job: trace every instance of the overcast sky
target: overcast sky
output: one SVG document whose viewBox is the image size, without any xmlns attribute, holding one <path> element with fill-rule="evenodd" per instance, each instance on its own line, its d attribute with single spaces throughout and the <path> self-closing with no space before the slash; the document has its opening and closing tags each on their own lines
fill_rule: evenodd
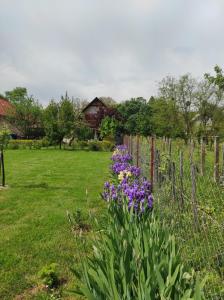
<svg viewBox="0 0 224 300">
<path fill-rule="evenodd" d="M 90 100 L 97 96 L 110 96 L 119 101 L 138 96 L 142 96 L 147 98 L 156 93 L 157 82 L 167 75 L 177 76 L 189 72 L 196 77 L 201 77 L 204 72 L 211 72 L 216 63 L 224 68 L 224 0 L 0 0 L 0 93 L 18 86 L 26 86 L 29 92 L 45 104 L 52 98 L 58 99 L 67 89 L 69 95 Z"/>
</svg>

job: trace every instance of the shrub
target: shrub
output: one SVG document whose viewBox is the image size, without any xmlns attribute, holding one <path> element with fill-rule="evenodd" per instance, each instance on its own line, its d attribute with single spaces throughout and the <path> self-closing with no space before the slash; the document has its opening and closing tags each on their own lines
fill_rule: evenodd
<svg viewBox="0 0 224 300">
<path fill-rule="evenodd" d="M 90 140 L 88 143 L 88 147 L 90 151 L 98 151 L 102 150 L 102 142 L 93 140 Z"/>
<path fill-rule="evenodd" d="M 102 149 L 105 151 L 112 151 L 114 147 L 114 143 L 110 141 L 104 140 L 100 143 L 102 143 Z"/>
<path fill-rule="evenodd" d="M 59 281 L 58 275 L 56 270 L 57 268 L 57 264 L 55 263 L 53 263 L 44 267 L 39 271 L 38 275 L 44 285 L 51 289 L 52 288 L 56 287 L 58 285 Z"/>
<path fill-rule="evenodd" d="M 89 231 L 91 227 L 88 223 L 88 216 L 80 209 L 76 209 L 76 210 L 73 214 L 67 213 L 69 221 L 72 226 L 72 229 L 75 231 Z"/>
<path fill-rule="evenodd" d="M 13 142 L 16 140 L 10 140 L 8 144 L 7 148 L 14 150 L 19 149 L 19 143 Z"/>
<path fill-rule="evenodd" d="M 77 144 L 78 149 L 85 150 L 83 149 L 88 149 L 88 142 L 86 141 L 78 141 Z"/>
<path fill-rule="evenodd" d="M 32 145 L 33 149 L 41 149 L 42 147 L 42 140 L 34 140 Z"/>
<path fill-rule="evenodd" d="M 18 139 L 14 140 L 14 139 L 9 140 L 9 142 L 7 148 L 10 149 L 41 149 L 43 147 L 48 147 L 50 145 L 49 141 L 45 138 L 41 140 L 24 140 Z"/>
<path fill-rule="evenodd" d="M 42 147 L 49 147 L 50 146 L 50 142 L 47 137 L 45 137 L 41 140 L 42 144 Z"/>
</svg>

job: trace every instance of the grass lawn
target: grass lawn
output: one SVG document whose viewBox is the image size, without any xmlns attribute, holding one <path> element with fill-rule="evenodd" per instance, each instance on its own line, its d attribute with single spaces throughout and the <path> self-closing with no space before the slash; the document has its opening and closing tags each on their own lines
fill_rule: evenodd
<svg viewBox="0 0 224 300">
<path fill-rule="evenodd" d="M 78 255 L 75 242 L 72 235 L 66 214 L 67 210 L 73 212 L 78 208 L 87 210 L 96 208 L 97 213 L 103 209 L 103 203 L 99 196 L 104 181 L 108 176 L 108 170 L 110 153 L 102 152 L 68 151 L 48 149 L 50 150 L 9 150 L 5 152 L 6 175 L 6 181 L 8 188 L 0 191 L 0 299 L 23 299 L 47 299 L 46 295 L 38 296 L 38 295 L 18 297 L 18 295 L 25 295 L 38 281 L 37 273 L 44 266 L 54 262 L 59 263 L 59 269 L 63 277 L 68 280 L 67 288 L 71 288 L 75 281 L 69 269 L 72 265 L 74 257 Z M 88 202 L 86 198 L 86 188 L 88 192 Z"/>
</svg>

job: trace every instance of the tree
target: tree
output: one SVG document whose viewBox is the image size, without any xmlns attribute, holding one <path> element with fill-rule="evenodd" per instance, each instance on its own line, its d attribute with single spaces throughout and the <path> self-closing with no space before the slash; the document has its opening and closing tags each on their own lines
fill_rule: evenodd
<svg viewBox="0 0 224 300">
<path fill-rule="evenodd" d="M 99 99 L 103 101 L 104 104 L 110 107 L 115 107 L 116 105 L 116 101 L 111 97 L 99 97 Z"/>
<path fill-rule="evenodd" d="M 190 74 L 186 74 L 182 76 L 177 80 L 172 77 L 167 77 L 162 80 L 159 84 L 159 96 L 164 98 L 166 100 L 171 100 L 175 101 L 176 105 L 178 106 L 184 120 L 185 132 L 185 140 L 192 136 L 193 132 L 194 118 L 194 101 L 195 97 L 196 79 L 192 78 Z"/>
<path fill-rule="evenodd" d="M 15 127 L 19 129 L 22 135 L 28 138 L 38 137 L 43 135 L 43 129 L 42 118 L 43 108 L 36 99 L 32 96 L 28 96 L 26 88 L 17 87 L 11 91 L 7 91 L 5 94 L 7 98 L 12 103 L 14 108 L 12 112 L 9 116 L 9 120 Z"/>
<path fill-rule="evenodd" d="M 67 95 L 65 97 L 61 97 L 61 101 L 57 104 L 53 99 L 50 103 L 45 110 L 44 115 L 44 124 L 45 132 L 47 137 L 51 143 L 59 144 L 61 149 L 62 142 L 65 137 L 73 137 L 74 135 L 75 123 L 75 118 L 74 105 Z"/>
<path fill-rule="evenodd" d="M 15 104 L 19 103 L 24 100 L 28 97 L 27 90 L 25 87 L 18 87 L 14 88 L 14 89 L 10 91 L 6 91 L 5 93 L 5 97 L 10 100 L 11 103 Z"/>
<path fill-rule="evenodd" d="M 222 69 L 217 65 L 214 67 L 215 75 L 216 76 L 212 76 L 208 73 L 207 72 L 204 76 L 206 80 L 207 79 L 210 83 L 214 85 L 215 89 L 214 93 L 216 102 L 216 104 L 220 104 L 224 99 L 224 77 Z"/>
<path fill-rule="evenodd" d="M 152 114 L 151 118 L 152 128 L 152 132 L 158 136 L 162 137 L 163 136 L 176 138 L 179 137 L 183 138 L 184 136 L 184 125 L 182 116 L 177 105 L 176 106 L 176 102 L 172 99 L 165 100 L 164 98 L 153 98 L 149 101 L 149 105 L 151 109 Z"/>
<path fill-rule="evenodd" d="M 151 114 L 150 107 L 147 103 L 146 99 L 142 98 L 143 97 L 139 97 L 137 98 L 133 98 L 122 103 L 118 104 L 117 109 L 121 117 L 123 123 L 123 127 L 122 129 L 123 133 L 128 134 L 140 134 L 145 136 L 150 135 L 152 131 L 151 124 Z"/>
</svg>

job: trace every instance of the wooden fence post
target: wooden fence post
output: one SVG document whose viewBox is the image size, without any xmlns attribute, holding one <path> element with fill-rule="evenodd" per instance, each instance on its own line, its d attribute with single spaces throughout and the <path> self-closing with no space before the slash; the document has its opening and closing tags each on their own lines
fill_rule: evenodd
<svg viewBox="0 0 224 300">
<path fill-rule="evenodd" d="M 169 145 L 168 143 L 169 147 L 169 155 L 171 161 L 172 151 L 172 141 L 170 137 L 169 139 Z"/>
<path fill-rule="evenodd" d="M 136 148 L 137 146 L 136 153 L 136 164 L 138 168 L 139 166 L 139 135 L 137 135 L 137 141 Z"/>
<path fill-rule="evenodd" d="M 175 174 L 176 170 L 175 162 L 171 162 L 171 166 L 172 182 L 172 191 L 173 199 L 175 202 L 176 198 L 176 178 Z"/>
<path fill-rule="evenodd" d="M 224 142 L 222 145 L 222 176 L 224 176 Z"/>
<path fill-rule="evenodd" d="M 151 140 L 150 155 L 150 175 L 151 187 L 153 191 L 154 179 L 154 138 L 152 135 Z"/>
<path fill-rule="evenodd" d="M 191 161 L 191 171 L 192 187 L 192 192 L 191 194 L 192 202 L 193 211 L 194 225 L 197 230 L 199 225 L 198 218 L 198 210 L 197 206 L 196 189 L 196 177 L 195 166 Z"/>
<path fill-rule="evenodd" d="M 2 185 L 4 188 L 5 184 L 5 174 L 4 159 L 4 154 L 2 149 L 1 151 L 1 169 L 2 181 Z"/>
<path fill-rule="evenodd" d="M 218 183 L 219 181 L 219 138 L 220 137 L 216 136 L 214 138 L 214 181 Z"/>
<path fill-rule="evenodd" d="M 203 136 L 201 139 L 201 145 L 200 143 L 201 149 L 200 153 L 201 155 L 201 163 L 200 168 L 201 166 L 200 171 L 202 172 L 200 172 L 202 176 L 205 174 L 205 144 Z"/>
<path fill-rule="evenodd" d="M 184 204 L 184 198 L 183 193 L 184 195 L 183 191 L 184 187 L 183 189 L 183 175 L 184 177 L 183 168 L 183 153 L 184 152 L 180 151 L 180 172 L 179 170 L 180 174 L 179 172 L 180 180 L 180 205 L 183 210 Z"/>
<path fill-rule="evenodd" d="M 132 157 L 133 152 L 132 147 L 133 147 L 132 144 L 132 135 L 130 135 L 130 153 Z"/>
</svg>

